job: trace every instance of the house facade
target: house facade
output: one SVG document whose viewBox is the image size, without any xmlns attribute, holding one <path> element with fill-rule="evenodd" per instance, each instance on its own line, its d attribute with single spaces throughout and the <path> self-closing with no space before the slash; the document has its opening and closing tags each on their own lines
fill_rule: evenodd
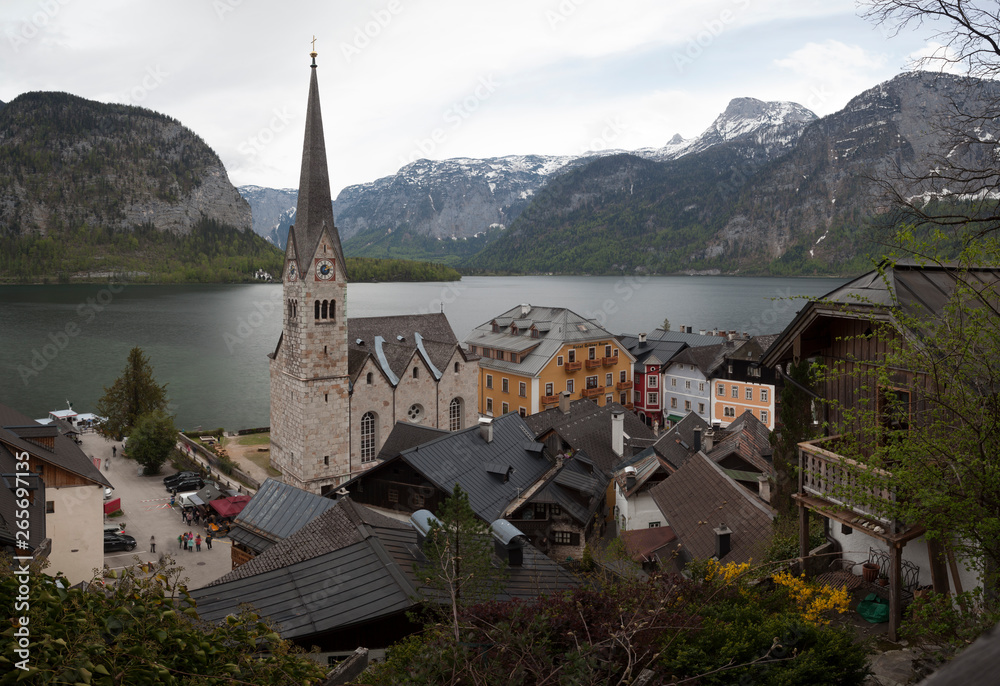
<svg viewBox="0 0 1000 686">
<path fill-rule="evenodd" d="M 595 323 L 565 308 L 540 307 L 524 304 L 507 311 L 474 329 L 465 342 L 470 354 L 479 356 L 478 407 L 480 415 L 491 417 L 515 412 L 523 416 L 532 415 L 558 404 L 560 393 L 567 392 L 574 398 L 589 398 L 602 406 L 611 403 L 630 404 L 633 385 L 632 366 L 635 360 L 613 335 Z"/>
<path fill-rule="evenodd" d="M 711 381 L 712 397 L 711 417 L 725 427 L 746 412 L 750 412 L 770 430 L 775 428 L 778 395 L 780 391 L 779 378 L 775 371 L 759 363 L 768 346 L 776 339 L 777 335 L 753 337 L 725 356 L 724 360 L 715 368 Z"/>
</svg>

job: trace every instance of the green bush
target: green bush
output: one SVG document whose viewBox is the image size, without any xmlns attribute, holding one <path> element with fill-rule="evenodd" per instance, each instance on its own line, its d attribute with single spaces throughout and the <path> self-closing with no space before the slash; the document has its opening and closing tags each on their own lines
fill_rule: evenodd
<svg viewBox="0 0 1000 686">
<path fill-rule="evenodd" d="M 913 601 L 910 616 L 901 624 L 901 635 L 909 641 L 923 641 L 947 647 L 958 651 L 1000 622 L 1000 607 L 986 599 L 981 587 L 971 591 L 966 591 L 954 598 L 948 594 L 930 593 Z"/>
</svg>

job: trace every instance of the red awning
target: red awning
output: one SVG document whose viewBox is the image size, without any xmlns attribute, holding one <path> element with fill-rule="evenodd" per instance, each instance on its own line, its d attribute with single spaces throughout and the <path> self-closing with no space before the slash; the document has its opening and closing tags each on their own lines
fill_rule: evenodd
<svg viewBox="0 0 1000 686">
<path fill-rule="evenodd" d="M 214 510 L 222 517 L 233 517 L 240 513 L 251 499 L 250 495 L 239 495 L 211 501 L 210 506 Z"/>
<path fill-rule="evenodd" d="M 104 514 L 109 514 L 117 511 L 121 509 L 121 497 L 104 502 Z"/>
</svg>

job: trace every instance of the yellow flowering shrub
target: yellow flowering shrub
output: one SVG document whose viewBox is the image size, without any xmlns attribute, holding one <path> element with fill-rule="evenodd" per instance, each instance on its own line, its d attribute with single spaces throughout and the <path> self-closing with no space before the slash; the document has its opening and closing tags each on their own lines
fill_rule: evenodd
<svg viewBox="0 0 1000 686">
<path fill-rule="evenodd" d="M 826 614 L 832 610 L 842 614 L 848 611 L 850 599 L 846 588 L 835 588 L 810 582 L 805 579 L 805 573 L 800 577 L 796 577 L 787 572 L 779 572 L 772 577 L 776 584 L 788 589 L 789 595 L 798 607 L 803 619 L 814 626 L 824 626 L 830 621 Z"/>
</svg>

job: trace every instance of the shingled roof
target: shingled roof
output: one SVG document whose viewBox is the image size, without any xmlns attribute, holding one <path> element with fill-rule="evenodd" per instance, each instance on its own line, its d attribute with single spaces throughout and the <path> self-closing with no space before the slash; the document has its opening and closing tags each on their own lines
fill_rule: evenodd
<svg viewBox="0 0 1000 686">
<path fill-rule="evenodd" d="M 674 426 L 662 435 L 652 446 L 656 453 L 662 456 L 675 470 L 680 468 L 690 457 L 694 451 L 694 435 L 695 429 L 700 428 L 703 433 L 712 427 L 696 413 L 691 410 Z"/>
<path fill-rule="evenodd" d="M 444 313 L 428 314 L 348 318 L 349 371 L 352 381 L 356 381 L 366 361 L 371 358 L 390 380 L 402 378 L 408 365 L 415 355 L 421 358 L 440 373 L 444 372 L 457 349 L 467 362 L 479 357 L 466 353 L 461 347 Z"/>
<path fill-rule="evenodd" d="M 685 563 L 691 559 L 707 559 L 715 556 L 715 528 L 724 523 L 732 530 L 730 553 L 723 558 L 723 562 L 745 562 L 752 559 L 761 560 L 771 535 L 771 521 L 775 515 L 772 509 L 730 477 L 702 452 L 698 452 L 675 473 L 649 491 L 651 496 L 682 544 L 682 558 Z"/>
<path fill-rule="evenodd" d="M 746 410 L 743 414 L 731 423 L 726 429 L 726 435 L 715 444 L 707 456 L 714 462 L 729 468 L 739 468 L 728 459 L 734 455 L 760 473 L 770 474 L 774 471 L 771 459 L 773 449 L 770 443 L 770 432 L 765 425 L 756 418 L 751 410 Z"/>
<path fill-rule="evenodd" d="M 624 413 L 624 432 L 631 440 L 633 445 L 639 445 L 644 448 L 651 444 L 656 438 L 652 430 L 633 413 L 617 403 L 610 403 L 602 407 L 590 399 L 580 399 L 570 403 L 569 413 L 564 413 L 557 407 L 529 416 L 524 420 L 537 437 L 542 437 L 554 430 L 573 450 L 581 450 L 603 471 L 610 474 L 622 458 L 612 450 L 612 412 Z"/>
<path fill-rule="evenodd" d="M 411 525 L 391 520 L 351 501 L 343 497 L 329 510 L 280 543 L 206 587 L 193 592 L 201 618 L 210 622 L 221 621 L 247 603 L 275 622 L 285 639 L 304 639 L 324 633 L 399 615 L 417 605 L 420 586 L 413 567 L 427 562 L 418 545 L 417 532 Z M 508 567 L 508 579 L 497 600 L 528 599 L 574 587 L 580 582 L 529 545 L 525 547 L 522 567 Z"/>
</svg>

